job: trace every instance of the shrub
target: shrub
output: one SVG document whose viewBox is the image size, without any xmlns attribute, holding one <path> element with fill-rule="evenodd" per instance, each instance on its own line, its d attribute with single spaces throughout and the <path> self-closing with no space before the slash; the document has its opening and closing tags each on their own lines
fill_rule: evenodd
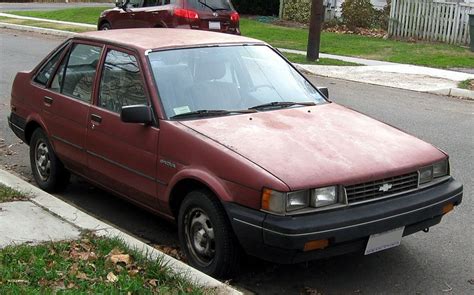
<svg viewBox="0 0 474 295">
<path fill-rule="evenodd" d="M 279 10 L 280 0 L 232 0 L 232 2 L 237 11 L 242 14 L 259 15 L 271 16 L 273 15 L 277 16 L 279 14 Z"/>
<path fill-rule="evenodd" d="M 354 30 L 358 27 L 364 28 L 368 28 L 372 26 L 375 14 L 375 10 L 373 6 L 369 0 L 345 0 L 341 6 L 342 10 L 342 17 L 345 23 L 350 30 Z"/>
</svg>

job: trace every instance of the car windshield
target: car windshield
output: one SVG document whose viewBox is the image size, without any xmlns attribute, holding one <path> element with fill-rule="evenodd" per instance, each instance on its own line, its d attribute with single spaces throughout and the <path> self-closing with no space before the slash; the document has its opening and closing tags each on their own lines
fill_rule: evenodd
<svg viewBox="0 0 474 295">
<path fill-rule="evenodd" d="M 211 10 L 211 11 L 216 10 L 232 10 L 232 7 L 229 0 L 187 0 L 187 4 L 189 8 L 192 8 L 200 11 Z"/>
<path fill-rule="evenodd" d="M 211 114 L 222 115 L 237 113 L 224 111 L 251 110 L 257 111 L 322 104 L 326 101 L 310 83 L 288 63 L 269 47 L 261 45 L 210 47 L 158 51 L 148 54 L 161 101 L 168 118 L 179 117 L 187 113 L 202 114 L 205 109 L 219 112 L 206 112 L 207 115 Z"/>
</svg>

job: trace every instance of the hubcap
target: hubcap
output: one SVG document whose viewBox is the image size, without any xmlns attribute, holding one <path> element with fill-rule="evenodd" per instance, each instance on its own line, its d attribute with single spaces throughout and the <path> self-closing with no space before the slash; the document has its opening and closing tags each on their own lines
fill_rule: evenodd
<svg viewBox="0 0 474 295">
<path fill-rule="evenodd" d="M 213 226 L 207 214 L 200 209 L 195 208 L 188 213 L 185 217 L 185 237 L 187 246 L 191 254 L 201 266 L 207 266 L 212 263 L 215 255 L 215 239 Z"/>
<path fill-rule="evenodd" d="M 38 141 L 38 142 L 35 149 L 35 164 L 38 175 L 42 181 L 46 181 L 49 179 L 50 173 L 51 164 L 48 147 L 45 142 L 41 141 Z"/>
</svg>

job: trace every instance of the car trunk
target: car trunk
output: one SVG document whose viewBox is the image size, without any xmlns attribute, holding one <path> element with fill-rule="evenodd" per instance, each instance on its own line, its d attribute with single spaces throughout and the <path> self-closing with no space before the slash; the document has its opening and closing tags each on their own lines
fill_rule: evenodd
<svg viewBox="0 0 474 295">
<path fill-rule="evenodd" d="M 189 22 L 192 28 L 204 30 L 231 33 L 238 33 L 239 20 L 235 18 L 237 14 L 229 2 L 222 0 L 209 0 L 205 1 L 195 0 L 189 0 L 185 2 L 185 9 L 195 10 L 198 13 L 199 17 L 198 19 L 189 19 Z"/>
</svg>

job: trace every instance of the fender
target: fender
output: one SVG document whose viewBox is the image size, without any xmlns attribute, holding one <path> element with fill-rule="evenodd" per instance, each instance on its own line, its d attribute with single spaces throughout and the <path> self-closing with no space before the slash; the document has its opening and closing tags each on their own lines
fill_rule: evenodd
<svg viewBox="0 0 474 295">
<path fill-rule="evenodd" d="M 165 195 L 167 200 L 169 200 L 171 192 L 176 185 L 178 183 L 182 180 L 189 179 L 195 180 L 200 182 L 208 187 L 221 201 L 225 202 L 229 202 L 233 200 L 233 197 L 229 191 L 226 187 L 223 181 L 217 176 L 207 171 L 191 167 L 192 168 L 185 168 L 181 170 L 176 174 L 173 177 L 169 183 Z"/>
<path fill-rule="evenodd" d="M 55 148 L 54 143 L 51 139 L 50 133 L 48 128 L 47 128 L 45 123 L 41 117 L 38 113 L 30 113 L 26 119 L 26 126 L 27 126 L 32 122 L 34 122 L 40 125 L 40 126 L 44 131 L 50 142 L 53 148 L 53 151 Z"/>
</svg>

